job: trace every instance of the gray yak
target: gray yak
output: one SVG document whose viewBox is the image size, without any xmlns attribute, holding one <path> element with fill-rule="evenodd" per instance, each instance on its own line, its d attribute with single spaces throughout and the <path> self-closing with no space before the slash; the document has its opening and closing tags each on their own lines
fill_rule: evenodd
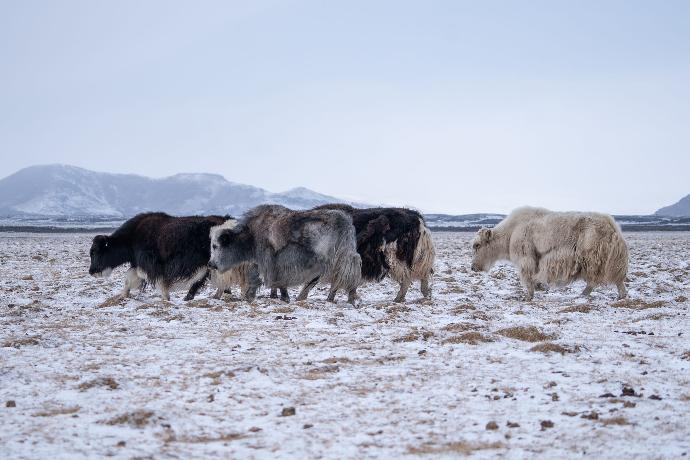
<svg viewBox="0 0 690 460">
<path fill-rule="evenodd" d="M 578 280 L 583 280 L 587 283 L 582 295 L 589 295 L 595 287 L 611 283 L 617 287 L 619 300 L 627 296 L 625 283 L 628 267 L 628 249 L 620 229 L 610 215 L 586 212 L 554 212 L 541 208 L 523 207 L 515 210 L 494 228 L 479 230 L 472 244 L 474 255 L 471 267 L 473 271 L 488 271 L 497 260 L 509 260 L 518 267 L 522 284 L 526 290 L 526 300 L 532 300 L 536 283 L 562 285 Z"/>
<path fill-rule="evenodd" d="M 341 211 L 331 210 L 293 211 L 278 205 L 262 205 L 248 211 L 241 220 L 225 223 L 224 228 L 211 229 L 211 256 L 208 266 L 221 272 L 231 269 L 244 262 L 255 262 L 267 288 L 280 289 L 282 300 L 289 301 L 287 287 L 305 284 L 296 300 L 305 300 L 310 290 L 319 282 L 331 284 L 328 301 L 334 301 L 338 290 L 342 289 L 348 292 L 348 302 L 354 303 L 357 289 L 361 278 L 361 259 L 357 253 L 355 231 L 350 217 Z"/>
</svg>

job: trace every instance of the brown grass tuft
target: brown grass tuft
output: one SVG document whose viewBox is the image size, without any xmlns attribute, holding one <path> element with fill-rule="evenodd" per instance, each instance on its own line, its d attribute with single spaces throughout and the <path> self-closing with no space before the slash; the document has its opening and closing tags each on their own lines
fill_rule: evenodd
<svg viewBox="0 0 690 460">
<path fill-rule="evenodd" d="M 103 422 L 108 425 L 128 425 L 133 427 L 140 428 L 146 426 L 150 421 L 154 414 L 152 411 L 142 410 L 138 410 L 133 412 L 123 414 Z"/>
<path fill-rule="evenodd" d="M 647 302 L 641 299 L 623 299 L 612 303 L 611 306 L 615 308 L 625 308 L 637 310 L 641 310 L 653 308 L 660 308 L 665 306 L 665 302 L 659 301 Z"/>
<path fill-rule="evenodd" d="M 462 332 L 470 330 L 474 330 L 479 329 L 479 326 L 475 324 L 467 322 L 460 323 L 452 323 L 448 324 L 441 329 L 449 332 Z"/>
<path fill-rule="evenodd" d="M 98 378 L 82 383 L 77 387 L 82 391 L 98 386 L 108 387 L 110 390 L 114 390 L 119 387 L 118 383 L 111 377 L 102 377 Z"/>
<path fill-rule="evenodd" d="M 560 353 L 561 355 L 572 352 L 572 350 L 558 344 L 551 342 L 546 342 L 533 346 L 529 351 L 535 352 L 548 353 L 552 352 L 556 353 Z"/>
<path fill-rule="evenodd" d="M 339 372 L 340 368 L 336 365 L 328 365 L 310 369 L 302 378 L 309 380 L 313 380 L 322 379 Z"/>
<path fill-rule="evenodd" d="M 630 423 L 626 418 L 622 416 L 617 416 L 619 417 L 614 417 L 606 419 L 600 419 L 601 422 L 606 426 L 613 425 L 617 425 L 621 426 L 626 425 L 630 425 Z"/>
<path fill-rule="evenodd" d="M 469 310 L 477 310 L 475 309 L 477 308 L 470 304 L 462 304 L 452 308 L 451 311 L 452 314 L 457 315 L 461 314 Z"/>
<path fill-rule="evenodd" d="M 345 363 L 345 364 L 354 362 L 349 358 L 347 357 L 332 357 L 325 359 L 321 362 L 328 364 L 330 364 Z"/>
<path fill-rule="evenodd" d="M 124 299 L 121 295 L 118 294 L 107 299 L 97 306 L 97 308 L 105 308 L 110 307 L 121 304 Z"/>
<path fill-rule="evenodd" d="M 205 435 L 187 436 L 175 436 L 170 438 L 165 441 L 167 442 L 174 442 L 195 444 L 219 442 L 225 442 L 232 441 L 245 438 L 247 436 L 240 433 L 227 433 L 214 436 Z"/>
<path fill-rule="evenodd" d="M 23 346 L 32 345 L 38 345 L 40 336 L 34 336 L 32 337 L 18 338 L 6 340 L 3 344 L 2 347 L 10 348 L 11 347 L 19 349 Z"/>
<path fill-rule="evenodd" d="M 478 442 L 474 442 L 458 441 L 460 442 L 455 442 L 440 444 L 425 443 L 418 447 L 409 446 L 407 450 L 408 454 L 419 455 L 444 454 L 459 454 L 465 456 L 472 454 L 474 452 L 482 450 L 499 449 L 506 447 L 503 443 L 499 442 L 484 443 Z"/>
<path fill-rule="evenodd" d="M 68 415 L 76 413 L 80 410 L 80 406 L 76 405 L 77 406 L 59 407 L 52 408 L 44 411 L 38 412 L 33 414 L 32 416 L 37 417 L 50 417 L 60 415 Z"/>
<path fill-rule="evenodd" d="M 393 339 L 393 342 L 399 343 L 402 342 L 411 342 L 416 340 L 421 339 L 425 341 L 434 336 L 434 332 L 422 329 L 413 328 L 409 333 L 403 336 Z"/>
<path fill-rule="evenodd" d="M 506 328 L 498 331 L 498 333 L 508 338 L 530 342 L 537 342 L 549 340 L 555 338 L 555 335 L 546 334 L 542 332 L 534 326 L 529 326 L 527 327 L 521 326 Z"/>
<path fill-rule="evenodd" d="M 467 332 L 463 334 L 455 336 L 450 337 L 442 342 L 445 344 L 454 344 L 465 343 L 475 345 L 481 342 L 490 342 L 494 341 L 490 338 L 485 336 L 478 332 L 475 331 L 471 332 Z"/>
<path fill-rule="evenodd" d="M 672 315 L 664 313 L 653 313 L 655 314 L 648 315 L 642 318 L 635 319 L 633 322 L 639 322 L 647 320 L 660 320 L 668 318 L 670 318 Z"/>
<path fill-rule="evenodd" d="M 575 305 L 563 309 L 558 312 L 561 313 L 589 313 L 592 309 L 592 307 L 585 305 Z"/>
</svg>

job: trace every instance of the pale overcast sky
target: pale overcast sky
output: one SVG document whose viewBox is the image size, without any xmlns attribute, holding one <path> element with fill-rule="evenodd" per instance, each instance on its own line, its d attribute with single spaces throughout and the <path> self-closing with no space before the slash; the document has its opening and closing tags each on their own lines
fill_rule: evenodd
<svg viewBox="0 0 690 460">
<path fill-rule="evenodd" d="M 0 173 L 3 177 L 32 164 L 64 163 L 102 171 L 132 173 L 160 177 L 180 172 L 215 172 L 233 181 L 280 191 L 299 186 L 363 202 L 413 206 L 431 213 L 505 212 L 523 204 L 618 213 L 649 213 L 690 193 L 690 1 L 682 1 L 274 1 L 0 1 Z"/>
</svg>

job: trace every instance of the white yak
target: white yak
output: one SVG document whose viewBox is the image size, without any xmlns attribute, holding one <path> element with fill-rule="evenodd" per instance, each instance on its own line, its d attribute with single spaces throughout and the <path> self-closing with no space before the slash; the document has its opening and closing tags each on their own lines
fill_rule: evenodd
<svg viewBox="0 0 690 460">
<path fill-rule="evenodd" d="M 473 271 L 488 271 L 498 260 L 508 260 L 517 266 L 522 283 L 526 290 L 526 300 L 532 300 L 536 283 L 563 285 L 582 279 L 587 283 L 582 295 L 589 295 L 594 288 L 600 285 L 613 284 L 617 287 L 619 300 L 627 296 L 625 283 L 628 267 L 628 249 L 619 227 L 610 215 L 588 212 L 554 212 L 541 208 L 523 207 L 515 210 L 492 229 L 481 228 L 472 242 L 474 255 L 471 267 Z"/>
</svg>

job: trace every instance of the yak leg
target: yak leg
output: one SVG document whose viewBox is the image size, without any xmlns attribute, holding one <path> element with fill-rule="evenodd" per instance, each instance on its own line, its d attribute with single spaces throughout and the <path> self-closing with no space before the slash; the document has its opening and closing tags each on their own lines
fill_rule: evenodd
<svg viewBox="0 0 690 460">
<path fill-rule="evenodd" d="M 431 289 L 428 276 L 425 277 L 421 279 L 420 288 L 424 298 L 429 299 L 431 298 Z"/>
<path fill-rule="evenodd" d="M 298 301 L 305 300 L 306 300 L 307 297 L 311 289 L 318 283 L 319 277 L 316 277 L 313 279 L 303 287 L 296 300 Z"/>
<path fill-rule="evenodd" d="M 126 272 L 125 283 L 123 289 L 119 297 L 125 298 L 130 296 L 130 291 L 133 289 L 137 289 L 141 287 L 142 281 L 139 277 L 135 268 L 131 268 Z"/>
<path fill-rule="evenodd" d="M 627 297 L 627 290 L 623 281 L 621 281 L 616 284 L 618 291 L 618 298 L 619 300 L 623 299 Z"/>
<path fill-rule="evenodd" d="M 531 259 L 524 259 L 520 265 L 520 275 L 521 281 L 524 286 L 526 290 L 525 300 L 530 301 L 533 299 L 535 287 L 534 274 L 536 270 L 536 262 Z"/>
<path fill-rule="evenodd" d="M 335 299 L 337 292 L 338 289 L 332 285 L 329 291 L 329 293 L 327 297 L 327 301 L 330 302 L 335 302 Z"/>
<path fill-rule="evenodd" d="M 168 301 L 170 300 L 170 288 L 165 282 L 161 281 L 159 285 L 159 288 L 161 292 L 161 296 L 163 300 Z"/>
<path fill-rule="evenodd" d="M 400 282 L 400 289 L 397 295 L 394 300 L 394 302 L 399 303 L 404 302 L 405 300 L 406 294 L 409 288 L 411 283 L 409 279 L 405 279 L 401 281 Z"/>
<path fill-rule="evenodd" d="M 254 301 L 258 290 L 261 285 L 261 279 L 258 273 L 253 266 L 244 271 L 244 274 L 240 283 L 241 287 L 241 294 L 244 299 L 250 302 Z"/>
<path fill-rule="evenodd" d="M 278 298 L 278 289 L 276 288 L 271 288 L 270 293 L 270 298 Z"/>
<path fill-rule="evenodd" d="M 356 297 L 357 299 L 357 294 L 356 289 L 353 289 L 348 292 L 348 298 L 347 302 L 353 305 L 355 305 Z"/>
<path fill-rule="evenodd" d="M 594 288 L 594 286 L 588 282 L 585 287 L 581 294 L 583 296 L 590 296 Z"/>
<path fill-rule="evenodd" d="M 244 299 L 251 302 L 252 301 L 256 298 L 256 294 L 259 286 L 257 285 L 250 285 L 243 291 L 242 295 Z"/>
<path fill-rule="evenodd" d="M 191 285 L 187 294 L 183 300 L 187 301 L 193 300 L 200 288 L 204 286 L 209 277 L 209 273 L 207 270 L 202 278 L 195 282 Z"/>
<path fill-rule="evenodd" d="M 218 287 L 220 288 L 217 288 L 215 293 L 213 294 L 213 298 L 216 299 L 221 299 L 224 292 L 226 292 L 228 289 L 223 290 L 225 289 Z"/>
<path fill-rule="evenodd" d="M 290 299 L 288 291 L 286 287 L 281 287 L 279 288 L 280 294 L 280 299 L 285 302 L 290 302 Z"/>
</svg>

